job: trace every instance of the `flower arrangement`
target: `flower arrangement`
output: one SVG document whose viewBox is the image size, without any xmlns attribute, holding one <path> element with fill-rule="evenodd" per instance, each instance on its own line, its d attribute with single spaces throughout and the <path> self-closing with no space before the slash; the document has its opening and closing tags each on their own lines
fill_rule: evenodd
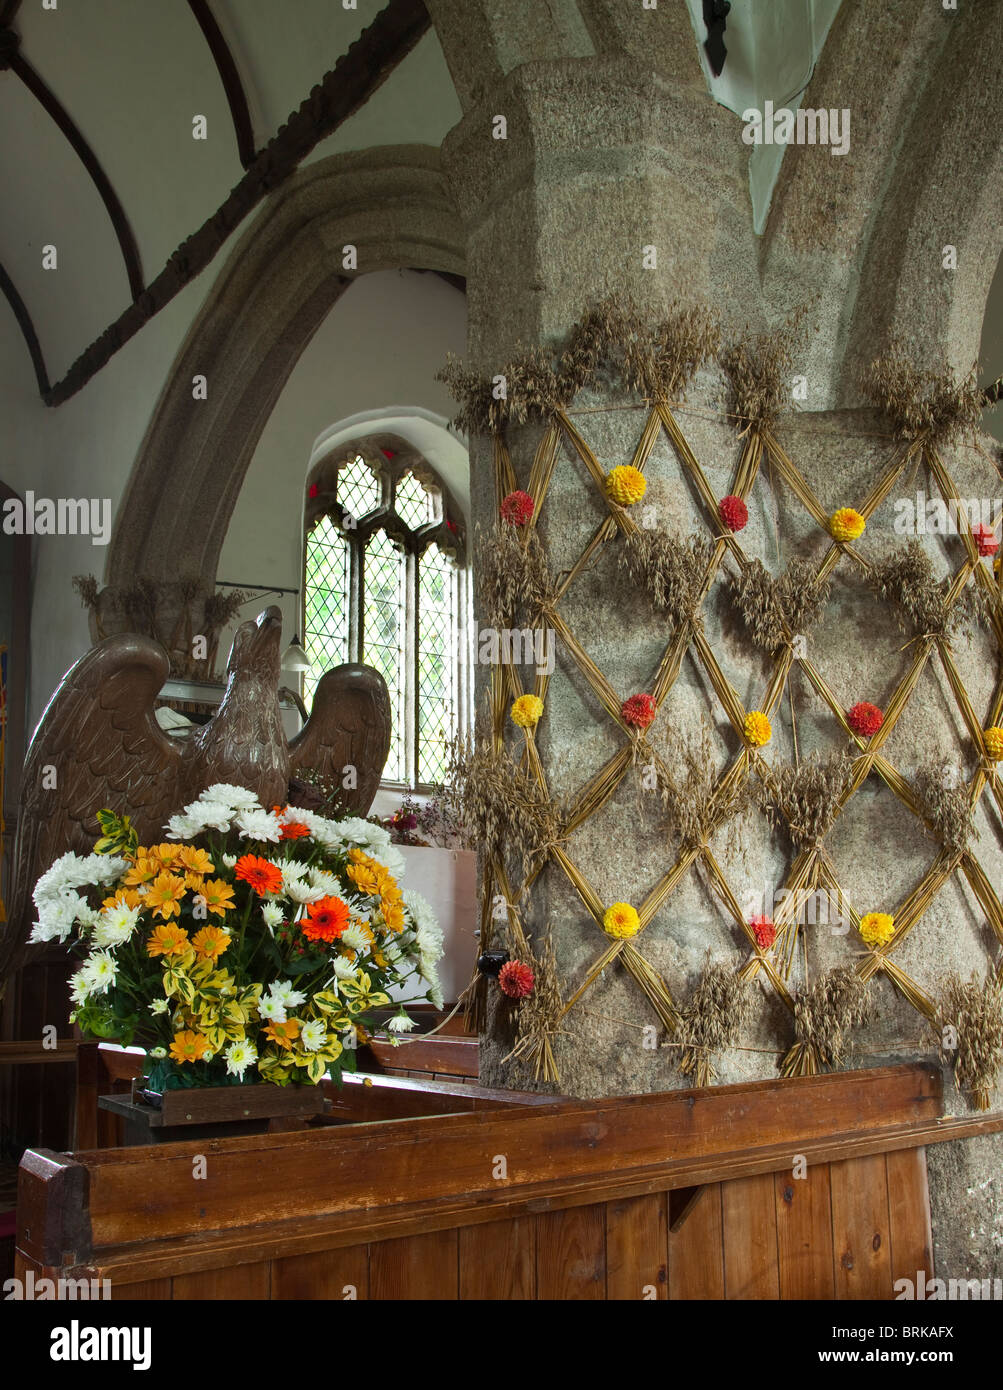
<svg viewBox="0 0 1003 1390">
<path fill-rule="evenodd" d="M 544 707 L 543 701 L 537 696 L 532 694 L 524 694 L 513 702 L 510 713 L 513 722 L 518 726 L 525 729 L 532 729 L 542 716 Z"/>
<path fill-rule="evenodd" d="M 385 829 L 361 818 L 328 819 L 300 807 L 266 809 L 246 789 L 217 783 L 168 822 L 166 842 L 142 847 L 128 821 L 103 811 L 99 817 L 104 835 L 91 855 L 63 854 L 40 879 L 33 894 L 38 914 L 31 941 L 65 940 L 84 959 L 71 979 L 72 1018 L 86 1035 L 144 1045 L 151 1065 L 148 1084 L 154 1090 L 258 1080 L 282 1085 L 312 1083 L 354 1067 L 354 1048 L 372 1027 L 370 1011 L 390 1006 L 389 988 L 424 979 L 426 986 L 407 1003 L 425 999 L 443 1006 L 435 966 L 442 953 L 442 935 L 427 901 L 396 883 L 404 864 Z M 393 1034 L 413 1026 L 402 1005 L 388 1026 Z"/>
<path fill-rule="evenodd" d="M 620 506 L 630 506 L 640 501 L 646 492 L 647 481 L 642 473 L 632 465 L 621 465 L 613 468 L 606 476 L 605 484 L 607 495 Z"/>
<path fill-rule="evenodd" d="M 509 493 L 500 504 L 500 516 L 503 521 L 514 526 L 524 526 L 529 522 L 533 515 L 535 508 L 535 502 L 531 495 L 521 490 L 516 490 Z"/>
<path fill-rule="evenodd" d="M 718 510 L 721 521 L 730 531 L 735 532 L 742 530 L 748 523 L 748 509 L 744 499 L 735 495 L 729 495 L 722 499 L 719 504 Z"/>
<path fill-rule="evenodd" d="M 884 721 L 884 713 L 876 706 L 866 701 L 856 703 L 847 713 L 847 722 L 854 733 L 866 737 L 871 737 L 880 730 Z"/>
<path fill-rule="evenodd" d="M 638 693 L 627 698 L 621 705 L 621 716 L 625 723 L 640 730 L 645 730 L 651 725 L 655 718 L 657 711 L 657 707 L 654 697 L 647 693 Z"/>
<path fill-rule="evenodd" d="M 878 912 L 870 912 L 861 918 L 859 929 L 862 938 L 869 946 L 880 946 L 889 942 L 894 934 L 894 918 L 890 914 Z"/>
<path fill-rule="evenodd" d="M 845 507 L 837 510 L 830 519 L 830 530 L 833 537 L 836 541 L 842 543 L 857 539 L 864 532 L 866 525 L 865 518 L 853 508 Z"/>
<path fill-rule="evenodd" d="M 769 719 L 763 712 L 754 710 L 747 714 L 744 721 L 744 735 L 748 743 L 753 747 L 762 747 L 770 742 L 772 735 L 772 729 Z"/>
<path fill-rule="evenodd" d="M 629 939 L 636 935 L 640 928 L 640 922 L 638 914 L 635 908 L 630 904 L 619 902 L 611 905 L 604 913 L 603 926 L 607 934 L 617 939 Z"/>
</svg>

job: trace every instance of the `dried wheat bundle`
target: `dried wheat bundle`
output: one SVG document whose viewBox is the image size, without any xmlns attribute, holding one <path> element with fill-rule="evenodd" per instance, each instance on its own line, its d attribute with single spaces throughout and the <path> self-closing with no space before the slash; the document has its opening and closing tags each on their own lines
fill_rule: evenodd
<svg viewBox="0 0 1003 1390">
<path fill-rule="evenodd" d="M 487 741 L 476 744 L 457 740 L 451 747 L 446 781 L 450 786 L 450 803 L 469 832 L 473 843 L 487 855 L 504 864 L 507 853 L 520 858 L 524 875 L 528 874 L 536 857 L 562 836 L 566 809 L 559 801 L 547 795 L 533 776 L 516 763 L 506 748 L 495 748 Z"/>
<path fill-rule="evenodd" d="M 957 1034 L 953 1060 L 954 1073 L 959 1090 L 971 1095 L 974 1107 L 982 1111 L 990 1109 L 992 1091 L 997 1084 L 1003 1057 L 1003 980 L 991 973 L 982 981 L 975 973 L 966 981 L 953 972 L 946 978 L 940 1005 L 940 1016 L 943 1024 L 953 1026 Z M 942 1052 L 946 1059 L 951 1050 L 944 1045 Z"/>
<path fill-rule="evenodd" d="M 694 534 L 686 541 L 677 540 L 660 528 L 638 529 L 623 537 L 618 556 L 619 568 L 626 573 L 632 585 L 646 589 L 654 607 L 668 615 L 673 624 L 677 625 L 692 617 L 700 597 L 714 547 L 709 538 Z"/>
<path fill-rule="evenodd" d="M 774 580 L 757 558 L 744 566 L 738 575 L 729 579 L 729 591 L 746 624 L 752 641 L 770 653 L 775 652 L 785 641 L 784 624 L 791 635 L 807 635 L 819 622 L 829 593 L 830 581 L 828 576 L 819 579 L 812 565 L 805 559 L 796 556 L 791 558 L 782 574 Z"/>
<path fill-rule="evenodd" d="M 519 1005 L 516 1045 L 504 1060 L 521 1058 L 527 1067 L 532 1066 L 534 1080 L 555 1083 L 560 1080 L 552 1045 L 554 1037 L 561 1031 L 559 1025 L 565 1012 L 552 939 L 549 930 L 543 946 L 539 952 L 523 943 L 520 956 L 534 971 L 534 985 L 532 991 Z"/>
<path fill-rule="evenodd" d="M 447 356 L 446 366 L 436 374 L 436 379 L 444 382 L 461 407 L 452 422 L 455 427 L 469 434 L 499 434 L 508 423 L 524 424 L 531 419 L 541 419 L 567 403 L 560 380 L 552 362 L 552 354 L 541 348 L 524 348 L 519 346 L 515 356 L 499 370 L 505 384 L 504 395 L 498 398 L 495 379 L 488 379 L 468 369 L 452 353 Z"/>
<path fill-rule="evenodd" d="M 482 533 L 478 527 L 475 533 L 476 567 L 479 599 L 485 625 L 500 631 L 517 626 L 516 619 L 524 616 L 534 621 L 542 608 L 553 601 L 555 590 L 544 549 L 534 528 L 523 541 L 512 526 L 506 526 Z"/>
<path fill-rule="evenodd" d="M 873 566 L 869 578 L 879 596 L 895 605 L 900 626 L 906 632 L 911 626 L 916 635 L 932 635 L 951 640 L 988 617 L 988 600 L 980 586 L 969 584 L 953 604 L 948 600 L 948 581 L 939 583 L 934 579 L 932 561 L 920 542 L 913 540 L 888 559 Z"/>
<path fill-rule="evenodd" d="M 706 966 L 691 997 L 680 1013 L 679 1035 L 686 1042 L 679 1065 L 680 1074 L 693 1077 L 697 1088 L 708 1085 L 715 1074 L 712 1055 L 735 1043 L 752 1015 L 752 1000 L 744 979 L 724 964 L 712 963 Z"/>
<path fill-rule="evenodd" d="M 745 427 L 765 428 L 774 425 L 779 416 L 790 407 L 790 376 L 803 341 L 808 306 L 799 306 L 784 324 L 773 330 L 759 334 L 747 333 L 742 339 L 725 347 L 719 354 L 719 362 L 729 381 L 730 388 L 729 407 Z"/>
<path fill-rule="evenodd" d="M 926 817 L 940 838 L 945 849 L 953 856 L 963 853 L 973 839 L 979 839 L 979 832 L 974 823 L 972 803 L 967 788 L 955 785 L 950 778 L 948 763 L 935 768 L 922 768 L 917 775 L 917 784 Z"/>
<path fill-rule="evenodd" d="M 716 829 L 745 806 L 747 795 L 744 781 L 739 778 L 724 778 L 719 785 L 714 768 L 711 724 L 705 715 L 701 720 L 699 739 L 677 739 L 660 761 L 658 784 L 664 815 L 662 827 L 682 851 L 691 850 L 705 845 Z"/>
<path fill-rule="evenodd" d="M 984 403 L 974 367 L 967 377 L 959 380 L 951 369 L 938 373 L 916 367 L 897 344 L 889 352 L 874 361 L 864 373 L 861 382 L 862 391 L 888 418 L 900 436 L 909 440 L 925 434 L 931 444 L 949 444 L 979 431 Z"/>
<path fill-rule="evenodd" d="M 839 751 L 822 758 L 817 750 L 798 764 L 776 763 L 764 769 L 755 794 L 772 827 L 784 827 L 799 848 L 815 845 L 827 834 L 838 814 L 842 800 L 852 783 L 854 762 L 845 751 Z"/>
<path fill-rule="evenodd" d="M 781 1074 L 786 1077 L 818 1074 L 825 1066 L 838 1067 L 845 1056 L 849 1030 L 866 1022 L 869 1016 L 870 1004 L 866 985 L 852 968 L 844 966 L 825 972 L 812 984 L 799 990 L 794 1002 L 794 1025 L 796 1040 L 781 1063 Z"/>
</svg>

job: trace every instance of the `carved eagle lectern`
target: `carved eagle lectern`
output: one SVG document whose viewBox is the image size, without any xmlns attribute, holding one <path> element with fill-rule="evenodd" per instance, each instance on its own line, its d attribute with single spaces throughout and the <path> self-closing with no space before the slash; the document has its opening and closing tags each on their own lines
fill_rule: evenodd
<svg viewBox="0 0 1003 1390">
<path fill-rule="evenodd" d="M 341 780 L 344 767 L 356 768 L 355 785 L 342 794 L 347 810 L 365 816 L 375 795 L 390 746 L 391 712 L 387 686 L 378 671 L 364 665 L 344 664 L 325 673 L 317 685 L 311 717 L 291 742 L 286 739 L 279 708 L 281 613 L 274 605 L 238 628 L 228 658 L 226 691 L 212 720 L 187 739 L 172 738 L 161 729 L 154 715 L 155 701 L 169 675 L 169 658 L 159 643 L 138 634 L 117 634 L 103 639 L 69 670 L 50 701 L 35 732 L 25 761 L 13 860 L 13 891 L 6 924 L 0 925 L 0 996 L 21 955 L 31 922 L 31 894 L 38 877 L 65 851 L 90 852 L 99 833 L 95 813 L 104 806 L 130 817 L 143 844 L 162 839 L 166 821 L 213 783 L 235 784 L 255 791 L 264 806 L 287 802 L 290 775 L 309 767 Z"/>
</svg>

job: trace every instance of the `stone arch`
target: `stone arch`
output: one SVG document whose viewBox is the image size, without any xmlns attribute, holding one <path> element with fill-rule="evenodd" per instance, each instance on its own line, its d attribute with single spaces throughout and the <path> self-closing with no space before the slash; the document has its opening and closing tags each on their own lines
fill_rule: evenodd
<svg viewBox="0 0 1003 1390">
<path fill-rule="evenodd" d="M 411 267 L 464 275 L 463 231 L 440 174 L 438 150 L 423 146 L 395 146 L 333 156 L 302 168 L 279 190 L 239 240 L 213 286 L 178 353 L 136 459 L 116 521 L 105 576 L 108 586 L 128 585 L 139 573 L 164 581 L 195 572 L 211 587 L 230 516 L 260 434 L 293 367 L 328 312 L 358 273 Z M 348 275 L 342 268 L 342 248 L 356 246 L 358 270 Z M 207 377 L 207 399 L 194 401 L 191 384 L 195 375 Z"/>
</svg>

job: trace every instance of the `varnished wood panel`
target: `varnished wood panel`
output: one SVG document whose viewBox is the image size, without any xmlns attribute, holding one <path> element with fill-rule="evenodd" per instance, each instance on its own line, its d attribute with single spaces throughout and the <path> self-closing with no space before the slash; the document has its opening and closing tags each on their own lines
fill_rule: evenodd
<svg viewBox="0 0 1003 1390">
<path fill-rule="evenodd" d="M 367 1299 L 369 1295 L 369 1271 L 368 1246 L 362 1245 L 317 1252 L 274 1260 L 271 1265 L 271 1299 L 276 1300 L 323 1300 L 346 1301 Z"/>
<path fill-rule="evenodd" d="M 458 1231 L 454 1229 L 373 1243 L 370 1248 L 370 1298 L 382 1300 L 456 1300 L 458 1296 Z"/>
<path fill-rule="evenodd" d="M 724 1298 L 724 1281 L 721 1183 L 707 1184 L 696 1199 L 682 1225 L 669 1236 L 669 1295 L 671 1300 L 716 1300 Z"/>
<path fill-rule="evenodd" d="M 722 1218 L 724 1238 L 724 1262 L 725 1298 L 732 1300 L 775 1300 L 779 1298 L 777 1227 L 773 1174 L 762 1174 L 722 1184 Z"/>
<path fill-rule="evenodd" d="M 175 1276 L 173 1280 L 173 1300 L 267 1300 L 270 1295 L 270 1268 L 267 1261 Z"/>
<path fill-rule="evenodd" d="M 805 1178 L 796 1178 L 789 1172 L 775 1174 L 775 1198 L 779 1268 L 780 1298 L 784 1300 L 831 1300 L 834 1293 L 831 1197 L 829 1164 L 809 1166 Z"/>
<path fill-rule="evenodd" d="M 526 1217 L 463 1228 L 459 1232 L 459 1295 L 462 1300 L 533 1300 L 536 1290 L 536 1229 L 534 1217 Z"/>
<path fill-rule="evenodd" d="M 648 1195 L 606 1203 L 607 1298 L 611 1300 L 666 1299 L 668 1295 L 668 1260 L 667 1193 L 656 1193 Z"/>
<path fill-rule="evenodd" d="M 923 1271 L 929 1277 L 934 1275 L 933 1249 L 930 1206 L 925 1148 L 917 1148 L 886 1154 L 886 1161 L 889 1207 L 892 1283 L 901 1278 L 916 1280 L 917 1271 Z"/>
<path fill-rule="evenodd" d="M 536 1219 L 537 1275 L 537 1298 L 541 1300 L 603 1300 L 606 1296 L 605 1209 L 603 1203 L 595 1205 L 539 1214 Z"/>
<path fill-rule="evenodd" d="M 886 1161 L 883 1153 L 855 1159 L 832 1163 L 830 1169 L 832 1203 L 835 1298 L 840 1299 L 888 1299 L 892 1296 Z"/>
<path fill-rule="evenodd" d="M 172 1278 L 159 1279 L 123 1284 L 112 1283 L 111 1292 L 111 1300 L 136 1301 L 164 1301 L 172 1299 Z"/>
</svg>

